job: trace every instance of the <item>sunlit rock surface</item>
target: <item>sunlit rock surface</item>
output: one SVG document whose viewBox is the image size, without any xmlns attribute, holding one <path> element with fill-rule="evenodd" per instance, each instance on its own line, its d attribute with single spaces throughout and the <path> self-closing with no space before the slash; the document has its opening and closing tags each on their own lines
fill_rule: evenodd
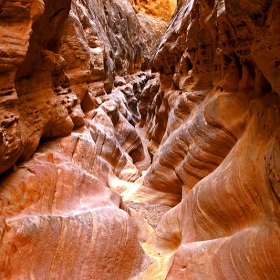
<svg viewBox="0 0 280 280">
<path fill-rule="evenodd" d="M 151 15 L 157 18 L 165 21 L 169 21 L 173 14 L 177 6 L 177 0 L 130 0 L 136 12 L 145 13 L 143 14 Z"/>
</svg>

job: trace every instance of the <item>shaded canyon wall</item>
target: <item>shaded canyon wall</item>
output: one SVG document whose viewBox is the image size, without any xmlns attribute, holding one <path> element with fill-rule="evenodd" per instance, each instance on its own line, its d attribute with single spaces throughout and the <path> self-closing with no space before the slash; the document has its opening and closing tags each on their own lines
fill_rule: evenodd
<svg viewBox="0 0 280 280">
<path fill-rule="evenodd" d="M 145 158 L 142 142 L 134 128 L 140 117 L 137 107 L 137 100 L 149 76 L 149 63 L 154 49 L 166 27 L 166 22 L 136 13 L 129 1 L 72 1 L 68 0 L 50 1 L 31 0 L 27 1 L 0 1 L 0 39 L 1 43 L 0 82 L 1 93 L 0 164 L 0 240 L 1 244 L 0 263 L 0 279 L 129 279 L 140 275 L 151 261 L 140 246 L 152 229 L 136 212 L 126 206 L 119 195 L 110 188 L 122 193 L 125 183 L 131 184 L 141 175 L 141 163 Z"/>
</svg>

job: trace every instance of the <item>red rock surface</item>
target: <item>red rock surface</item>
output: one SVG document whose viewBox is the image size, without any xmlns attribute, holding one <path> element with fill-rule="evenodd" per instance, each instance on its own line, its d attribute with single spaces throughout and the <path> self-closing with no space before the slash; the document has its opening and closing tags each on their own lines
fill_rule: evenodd
<svg viewBox="0 0 280 280">
<path fill-rule="evenodd" d="M 41 139 L 64 136 L 70 134 L 73 129 L 85 125 L 84 113 L 94 108 L 96 103 L 94 98 L 111 92 L 116 74 L 124 76 L 143 70 L 147 70 L 149 61 L 153 50 L 167 24 L 142 15 L 137 16 L 129 1 L 99 2 L 95 5 L 90 1 L 56 1 L 54 5 L 52 1 L 5 1 L 0 3 L 1 39 L 1 120 L 0 142 L 1 146 L 0 155 L 1 159 L 0 173 L 6 172 L 20 157 L 20 161 L 28 160 L 37 148 Z"/>
<path fill-rule="evenodd" d="M 0 10 L 1 14 L 0 19 L 0 41 L 1 49 L 0 64 L 1 62 L 0 73 L 1 78 L 0 81 L 1 95 L 0 108 L 1 112 L 0 117 L 1 126 L 0 137 L 1 148 L 0 157 L 0 173 L 2 173 L 14 164 L 22 152 L 25 140 L 25 137 L 22 135 L 20 126 L 18 122 L 20 116 L 18 111 L 17 102 L 18 98 L 15 87 L 15 78 L 17 70 L 23 61 L 28 50 L 30 37 L 32 30 L 32 25 L 43 13 L 44 6 L 42 1 L 26 1 L 25 3 L 10 1 L 1 1 L 0 6 Z"/>
<path fill-rule="evenodd" d="M 252 3 L 248 1 L 181 1 L 177 14 L 173 18 L 153 60 L 154 68 L 161 73 L 161 85 L 152 102 L 146 106 L 154 108 L 145 125 L 150 131 L 150 145 L 154 153 L 153 162 L 144 179 L 144 186 L 139 190 L 150 195 L 150 204 L 159 198 L 167 204 L 177 206 L 163 216 L 147 246 L 153 252 L 165 253 L 170 260 L 168 267 L 161 275 L 162 279 L 279 279 L 280 271 L 277 265 L 280 261 L 279 246 L 280 227 L 279 222 L 279 130 L 279 80 L 278 58 L 280 37 L 278 32 L 279 18 L 274 17 L 279 11 L 279 1 L 261 1 Z"/>
<path fill-rule="evenodd" d="M 98 149 L 98 142 L 94 142 L 88 129 L 83 129 L 67 137 L 43 144 L 32 159 L 25 163 L 19 165 L 17 172 L 6 175 L 1 182 L 1 252 L 0 273 L 1 279 L 27 279 L 32 276 L 36 279 L 113 279 L 117 274 L 117 279 L 128 279 L 140 273 L 149 262 L 140 245 L 138 231 L 133 214 L 124 204 L 121 198 L 108 187 L 108 176 L 114 176 L 111 166 L 100 155 Z M 125 162 L 121 156 L 118 165 L 114 165 L 114 172 L 119 174 Z"/>
<path fill-rule="evenodd" d="M 0 174 L 0 210 L 1 228 L 0 279 L 129 279 L 140 276 L 151 261 L 141 246 L 151 231 L 151 227 L 133 210 L 128 208 L 114 190 L 120 193 L 124 191 L 126 182 L 132 184 L 141 174 L 136 165 L 141 165 L 145 158 L 142 141 L 134 128 L 140 117 L 136 102 L 149 76 L 148 65 L 153 49 L 166 27 L 166 23 L 143 15 L 136 15 L 129 1 L 96 1 L 36 1 L 0 1 L 0 87 L 1 91 L 0 110 Z"/>
<path fill-rule="evenodd" d="M 175 8 L 175 1 L 136 1 L 40 0 L 18 1 L 0 1 L 0 256 L 0 279 L 200 279 L 279 279 L 279 240 L 280 162 L 279 131 L 280 121 L 279 80 L 280 10 L 279 1 L 187 0 L 177 1 L 177 8 L 164 35 L 160 39 Z"/>
</svg>

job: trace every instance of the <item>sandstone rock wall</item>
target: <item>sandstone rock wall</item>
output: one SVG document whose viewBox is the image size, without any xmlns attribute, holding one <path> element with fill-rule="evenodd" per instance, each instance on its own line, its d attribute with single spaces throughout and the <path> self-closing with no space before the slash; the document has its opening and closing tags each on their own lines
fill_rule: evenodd
<svg viewBox="0 0 280 280">
<path fill-rule="evenodd" d="M 137 168 L 145 158 L 142 142 L 134 127 L 140 116 L 136 103 L 149 77 L 148 63 L 155 45 L 167 24 L 143 15 L 136 15 L 129 1 L 73 1 L 69 0 L 49 1 L 0 1 L 0 86 L 1 90 L 0 113 L 0 174 L 0 279 L 129 279 L 139 276 L 151 261 L 141 246 L 151 231 L 150 226 L 124 204 L 117 192 L 121 193 L 140 176 L 141 168 Z"/>
<path fill-rule="evenodd" d="M 153 18 L 140 16 L 136 15 L 129 1 L 72 1 L 71 11 L 67 21 L 63 41 L 63 54 L 68 64 L 66 72 L 72 77 L 73 81 L 83 81 L 90 83 L 97 81 L 107 80 L 105 86 L 105 91 L 110 92 L 116 74 L 123 76 L 134 73 L 140 70 L 147 70 L 152 51 L 158 42 L 161 35 L 164 31 L 166 27 L 166 23 L 161 21 L 155 21 Z M 153 26 L 153 31 L 150 27 Z"/>
<path fill-rule="evenodd" d="M 1 1 L 1 24 L 1 99 L 1 161 L 0 172 L 2 173 L 14 165 L 17 160 L 23 161 L 28 160 L 37 148 L 41 140 L 70 134 L 72 130 L 85 124 L 84 113 L 81 107 L 82 100 L 110 93 L 113 87 L 115 76 L 120 75 L 125 76 L 141 70 L 146 70 L 154 48 L 167 24 L 142 15 L 137 16 L 129 1 L 115 1 L 111 2 L 95 1 L 55 1 L 32 1 Z"/>
<path fill-rule="evenodd" d="M 27 1 L 23 3 L 11 1 L 1 1 L 0 5 L 1 51 L 1 73 L 0 85 L 1 91 L 1 133 L 0 131 L 1 155 L 0 172 L 2 173 L 14 164 L 22 152 L 25 140 L 21 132 L 19 121 L 19 114 L 17 106 L 17 94 L 15 88 L 15 78 L 17 70 L 24 59 L 29 46 L 29 42 L 32 31 L 32 25 L 43 13 L 44 6 L 42 1 Z"/>
<path fill-rule="evenodd" d="M 279 31 L 279 1 L 203 1 L 181 1 L 176 14 L 172 19 L 153 60 L 153 70 L 161 72 L 159 89 L 151 101 L 142 108 L 146 115 L 146 126 L 149 131 L 150 141 L 150 152 L 154 154 L 153 162 L 145 177 L 143 190 L 153 194 L 151 201 L 164 197 L 164 203 L 171 205 L 179 204 L 164 216 L 147 246 L 157 252 L 173 254 L 166 279 L 278 279 L 280 275 L 278 264 L 280 259 L 279 250 L 279 235 L 280 231 L 279 216 L 279 140 L 279 74 L 278 59 L 280 38 Z"/>
<path fill-rule="evenodd" d="M 119 174 L 122 170 L 127 160 L 119 147 L 111 143 L 103 145 L 103 150 L 98 140 L 94 142 L 91 129 L 84 128 L 66 137 L 43 144 L 31 160 L 18 166 L 18 171 L 7 175 L 1 180 L 1 232 L 0 275 L 1 279 L 28 279 L 32 276 L 36 279 L 85 279 L 129 279 L 139 274 L 149 262 L 139 242 L 145 240 L 145 223 L 139 231 L 133 212 L 126 207 L 119 196 L 109 188 L 109 178 L 114 179 L 114 173 Z M 104 153 L 105 148 L 109 155 L 113 151 L 119 162 L 114 164 L 99 154 Z M 113 140 L 107 136 L 107 143 Z"/>
<path fill-rule="evenodd" d="M 0 279 L 245 279 L 279 279 L 280 187 L 279 137 L 280 117 L 279 60 L 279 1 L 187 0 L 177 1 L 177 9 L 154 54 L 153 51 L 175 7 L 175 1 L 139 1 L 40 0 L 18 1 L 0 1 L 0 272 Z M 159 209 L 159 203 L 174 207 L 163 216 L 154 231 L 139 215 L 155 213 L 157 220 L 164 209 Z M 144 170 L 150 161 L 144 146 L 143 130 L 139 135 L 134 127 L 137 122 L 144 128 L 149 139 L 148 150 L 153 162 L 148 170 Z M 120 195 L 140 210 L 139 214 L 127 207 Z M 148 208 L 152 209 L 151 213 L 144 213 Z"/>
</svg>

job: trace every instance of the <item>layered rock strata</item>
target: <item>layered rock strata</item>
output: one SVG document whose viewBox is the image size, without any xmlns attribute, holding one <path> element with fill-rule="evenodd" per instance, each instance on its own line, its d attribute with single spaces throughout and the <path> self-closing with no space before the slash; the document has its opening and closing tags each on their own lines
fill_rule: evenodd
<svg viewBox="0 0 280 280">
<path fill-rule="evenodd" d="M 17 98 L 18 98 L 15 87 L 15 78 L 17 70 L 24 59 L 28 50 L 30 37 L 32 30 L 32 24 L 43 14 L 44 5 L 42 1 L 25 1 L 24 3 L 11 1 L 1 1 L 0 5 L 1 55 L 0 59 L 1 61 L 0 73 L 1 77 L 0 81 L 1 95 L 1 101 L 0 106 L 1 114 L 1 128 L 0 135 L 1 151 L 0 156 L 1 160 L 0 167 L 0 172 L 2 173 L 14 164 L 21 154 L 22 152 L 25 140 L 21 132 L 21 129 L 19 123 L 19 114 L 17 104 Z"/>
<path fill-rule="evenodd" d="M 7 175 L 1 180 L 1 250 L 0 274 L 1 279 L 27 279 L 31 277 L 38 279 L 85 279 L 129 279 L 139 274 L 147 264 L 144 252 L 140 245 L 141 235 L 145 230 L 140 233 L 134 218 L 134 214 L 125 206 L 120 197 L 109 188 L 108 177 L 121 174 L 127 160 L 120 152 L 120 148 L 105 144 L 101 152 L 98 141 L 93 141 L 91 130 L 84 128 L 65 138 L 46 143 L 40 147 L 33 158 L 27 162 L 18 166 L 18 171 Z M 110 148 L 119 154 L 119 164 L 106 163 L 106 157 L 100 155 L 107 148 L 107 153 L 111 153 Z"/>
<path fill-rule="evenodd" d="M 280 12 L 278 1 L 260 1 L 253 3 L 246 1 L 181 1 L 176 14 L 173 18 L 153 60 L 153 68 L 160 72 L 160 85 L 158 91 L 140 112 L 154 108 L 148 118 L 143 114 L 150 137 L 150 150 L 154 155 L 152 164 L 145 177 L 142 191 L 153 195 L 149 202 L 162 200 L 165 204 L 178 205 L 165 215 L 146 246 L 154 251 L 162 254 L 168 253 L 169 261 L 166 272 L 161 274 L 162 279 L 278 279 L 280 275 L 278 264 L 280 259 L 279 250 L 279 235 L 280 231 L 279 218 L 279 126 L 279 74 L 278 60 L 279 46 L 279 19 L 274 16 Z"/>
<path fill-rule="evenodd" d="M 255 2 L 226 0 L 222 1 L 190 0 L 177 1 L 178 7 L 154 56 L 152 52 L 166 23 L 158 20 L 170 18 L 175 2 L 168 0 L 165 7 L 162 1 L 127 1 L 47 0 L 11 1 L 0 1 L 1 54 L 0 59 L 0 158 L 0 273 L 1 279 L 249 279 L 279 279 L 279 176 L 279 127 L 280 123 L 279 80 L 279 4 L 277 0 Z M 149 140 L 148 149 L 153 162 L 146 172 L 150 159 L 143 145 L 145 139 L 142 126 Z M 139 211 L 140 215 L 126 205 L 119 194 L 134 208 Z M 152 74 L 147 70 L 152 57 Z M 140 216 L 147 218 L 155 231 Z"/>
<path fill-rule="evenodd" d="M 58 1 L 54 4 L 50 1 L 20 1 L 16 3 L 12 1 L 1 2 L 1 59 L 1 115 L 1 163 L 0 172 L 2 173 L 14 165 L 17 160 L 24 161 L 29 159 L 36 149 L 41 139 L 64 136 L 71 133 L 73 129 L 85 125 L 84 110 L 89 110 L 90 106 L 86 100 L 87 108 L 82 109 L 81 105 L 84 98 L 88 100 L 111 92 L 116 75 L 126 76 L 141 70 L 146 70 L 154 48 L 166 26 L 165 22 L 141 15 L 137 16 L 129 1 L 98 2 L 86 1 Z"/>
<path fill-rule="evenodd" d="M 0 242 L 1 246 L 0 267 L 0 279 L 129 279 L 139 277 L 151 261 L 142 248 L 141 243 L 145 241 L 152 229 L 136 212 L 126 206 L 116 192 L 121 193 L 140 176 L 145 158 L 142 142 L 134 127 L 141 117 L 136 103 L 151 73 L 147 70 L 152 51 L 167 23 L 142 15 L 136 15 L 129 1 L 34 1 L 0 1 L 0 28 L 1 32 L 0 79 L 1 96 L 0 107 L 0 158 L 0 221 Z"/>
</svg>

